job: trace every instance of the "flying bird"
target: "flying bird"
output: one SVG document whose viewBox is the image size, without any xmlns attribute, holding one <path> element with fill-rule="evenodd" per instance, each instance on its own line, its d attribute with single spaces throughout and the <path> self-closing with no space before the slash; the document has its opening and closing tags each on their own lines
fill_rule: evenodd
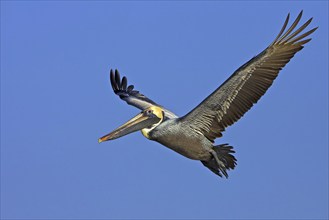
<svg viewBox="0 0 329 220">
<path fill-rule="evenodd" d="M 304 45 L 312 39 L 307 37 L 315 31 L 317 27 L 303 33 L 304 29 L 311 23 L 312 17 L 297 29 L 297 26 L 302 16 L 302 10 L 290 27 L 286 30 L 290 14 L 288 14 L 283 26 L 275 39 L 267 48 L 240 67 L 221 85 L 211 94 L 196 107 L 184 116 L 179 117 L 169 110 L 156 103 L 139 92 L 135 90 L 133 85 L 128 85 L 126 76 L 121 79 L 118 70 L 110 70 L 110 81 L 115 94 L 128 103 L 142 110 L 139 114 L 112 132 L 100 138 L 98 143 L 115 139 L 136 131 L 141 130 L 144 137 L 157 142 L 188 158 L 201 161 L 203 165 L 210 169 L 211 171 L 221 177 L 228 177 L 227 171 L 236 167 L 236 159 L 233 155 L 234 151 L 232 146 L 226 144 L 214 145 L 215 139 L 221 137 L 226 128 L 240 119 L 264 94 L 272 84 L 279 72 L 290 60 L 297 52 L 303 49 Z"/>
</svg>

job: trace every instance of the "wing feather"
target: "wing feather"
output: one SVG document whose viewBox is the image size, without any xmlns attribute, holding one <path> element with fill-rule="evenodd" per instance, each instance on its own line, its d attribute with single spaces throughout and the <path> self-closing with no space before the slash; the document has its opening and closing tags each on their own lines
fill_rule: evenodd
<svg viewBox="0 0 329 220">
<path fill-rule="evenodd" d="M 266 49 L 243 65 L 237 70 L 217 89 L 201 103 L 189 113 L 179 120 L 183 123 L 189 124 L 196 132 L 204 134 L 209 140 L 213 141 L 217 137 L 221 137 L 225 128 L 231 125 L 241 118 L 264 94 L 272 84 L 279 72 L 290 60 L 295 54 L 303 48 L 303 45 L 312 39 L 303 39 L 313 33 L 317 28 L 312 29 L 303 34 L 299 34 L 311 23 L 312 18 L 296 30 L 295 30 L 302 16 L 302 10 L 294 22 L 285 33 L 290 15 L 288 14 L 283 26 L 275 39 Z"/>
<path fill-rule="evenodd" d="M 119 71 L 117 70 L 113 71 L 111 68 L 110 73 L 110 80 L 112 88 L 115 94 L 117 95 L 123 100 L 127 102 L 127 104 L 134 106 L 142 110 L 152 106 L 158 106 L 162 108 L 165 113 L 166 118 L 178 118 L 175 114 L 159 105 L 139 92 L 140 91 L 134 90 L 134 85 L 130 85 L 127 87 L 128 83 L 127 78 L 124 76 L 121 81 L 121 79 Z"/>
</svg>

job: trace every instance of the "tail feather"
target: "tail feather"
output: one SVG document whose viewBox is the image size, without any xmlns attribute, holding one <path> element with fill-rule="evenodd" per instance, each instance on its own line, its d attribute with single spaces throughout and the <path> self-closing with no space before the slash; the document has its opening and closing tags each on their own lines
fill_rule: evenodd
<svg viewBox="0 0 329 220">
<path fill-rule="evenodd" d="M 210 160 L 206 161 L 201 161 L 205 167 L 206 166 L 209 169 L 216 174 L 221 177 L 224 175 L 227 179 L 228 177 L 227 170 L 234 169 L 237 163 L 236 162 L 236 158 L 231 154 L 235 153 L 232 146 L 230 146 L 227 144 L 220 144 L 222 145 L 214 146 L 213 149 L 216 153 L 218 158 L 221 163 L 219 165 L 217 162 L 215 158 L 213 156 Z"/>
</svg>

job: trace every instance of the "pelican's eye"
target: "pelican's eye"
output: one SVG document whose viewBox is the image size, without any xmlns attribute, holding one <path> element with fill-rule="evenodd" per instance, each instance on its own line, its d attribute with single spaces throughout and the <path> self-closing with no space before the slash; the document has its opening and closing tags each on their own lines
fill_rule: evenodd
<svg viewBox="0 0 329 220">
<path fill-rule="evenodd" d="M 149 108 L 146 112 L 145 111 L 146 115 L 150 115 L 154 112 L 150 109 Z"/>
</svg>

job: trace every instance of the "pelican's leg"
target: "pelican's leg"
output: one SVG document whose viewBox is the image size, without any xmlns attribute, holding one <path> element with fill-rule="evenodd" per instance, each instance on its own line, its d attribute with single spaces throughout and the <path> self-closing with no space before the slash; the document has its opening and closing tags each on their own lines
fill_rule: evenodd
<svg viewBox="0 0 329 220">
<path fill-rule="evenodd" d="M 231 169 L 235 169 L 234 168 L 236 164 L 236 160 L 234 156 L 232 155 L 234 152 L 232 146 L 228 146 L 228 144 L 221 144 L 223 145 L 213 146 L 213 148 L 208 151 L 212 156 L 209 160 L 205 161 L 201 161 L 203 164 L 213 172 L 218 175 L 222 177 L 223 174 L 226 178 L 228 177 L 227 170 Z"/>
<path fill-rule="evenodd" d="M 219 159 L 215 150 L 211 149 L 210 152 L 214 158 L 217 163 L 219 167 L 221 167 L 225 168 L 225 167 L 224 163 L 220 160 Z"/>
<path fill-rule="evenodd" d="M 220 173 L 221 171 L 223 175 L 227 178 L 228 178 L 228 173 L 227 175 L 226 169 L 227 169 L 223 161 L 218 158 L 218 156 L 217 152 L 213 149 L 212 148 L 210 152 L 213 156 L 213 157 L 215 160 L 218 166 L 217 169 L 219 169 L 219 174 L 221 177 Z"/>
</svg>

